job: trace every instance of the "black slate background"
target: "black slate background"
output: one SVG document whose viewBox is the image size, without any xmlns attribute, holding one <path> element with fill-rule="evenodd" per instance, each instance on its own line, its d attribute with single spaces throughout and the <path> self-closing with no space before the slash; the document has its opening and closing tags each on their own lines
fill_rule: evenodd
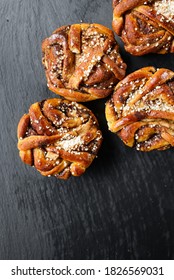
<svg viewBox="0 0 174 280">
<path fill-rule="evenodd" d="M 55 97 L 46 87 L 46 81 L 41 61 L 41 41 L 59 26 L 79 22 L 98 22 L 111 28 L 112 12 L 111 0 L 104 1 L 94 0 L 71 1 L 65 0 L 31 0 L 0 0 L 0 129 L 1 152 L 0 195 L 0 259 L 174 259 L 174 181 L 173 177 L 174 153 L 173 149 L 161 152 L 141 153 L 127 147 L 114 135 L 108 131 L 104 113 L 106 99 L 85 104 L 96 114 L 103 132 L 104 142 L 97 158 L 83 176 L 79 178 L 72 178 L 67 181 L 63 181 L 53 178 L 44 178 L 35 169 L 23 164 L 18 156 L 16 130 L 19 119 L 28 109 L 31 104 L 46 98 Z M 150 55 L 142 57 L 134 57 L 126 53 L 121 45 L 121 53 L 128 66 L 127 74 L 143 66 L 152 65 L 159 67 L 166 67 L 174 71 L 174 55 Z"/>
</svg>

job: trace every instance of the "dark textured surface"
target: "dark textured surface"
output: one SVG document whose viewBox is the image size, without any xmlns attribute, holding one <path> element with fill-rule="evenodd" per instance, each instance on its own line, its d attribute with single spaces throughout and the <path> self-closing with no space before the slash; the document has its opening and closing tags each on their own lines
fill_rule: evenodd
<svg viewBox="0 0 174 280">
<path fill-rule="evenodd" d="M 104 105 L 106 100 L 97 101 L 86 104 L 98 117 L 104 137 L 104 141 L 98 157 L 84 175 L 79 178 L 72 178 L 65 182 L 54 178 L 44 178 L 34 169 L 23 164 L 18 155 L 16 133 L 16 127 L 21 116 L 26 112 L 31 104 L 46 98 L 55 97 L 46 87 L 46 82 L 41 60 L 41 41 L 59 26 L 79 22 L 98 22 L 111 28 L 112 12 L 111 0 L 104 1 L 94 0 L 71 1 L 65 0 L 35 0 L 31 1 L 27 0 L 0 0 L 0 7 L 0 89 L 1 165 L 0 188 L 0 259 L 174 259 L 174 181 L 173 177 L 174 159 L 174 149 L 161 152 L 142 153 L 126 147 L 122 143 L 117 137 L 108 131 L 104 115 Z M 167 67 L 174 71 L 174 55 L 151 55 L 140 58 L 133 57 L 125 53 L 122 48 L 122 54 L 128 65 L 128 73 L 143 66 L 152 65 L 159 67 Z"/>
</svg>

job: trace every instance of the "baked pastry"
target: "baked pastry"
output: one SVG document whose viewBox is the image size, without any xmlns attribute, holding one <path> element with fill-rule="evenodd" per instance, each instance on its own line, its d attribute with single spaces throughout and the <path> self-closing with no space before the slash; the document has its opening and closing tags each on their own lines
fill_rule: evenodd
<svg viewBox="0 0 174 280">
<path fill-rule="evenodd" d="M 46 75 L 48 88 L 55 93 L 60 95 L 71 101 L 83 102 L 103 98 L 112 93 L 115 85 L 120 80 L 125 76 L 126 65 L 123 61 L 119 53 L 119 47 L 115 40 L 113 32 L 106 27 L 99 24 L 88 24 L 83 23 L 79 24 L 75 24 L 61 27 L 54 31 L 52 35 L 44 40 L 42 44 L 43 62 Z"/>
<path fill-rule="evenodd" d="M 137 150 L 143 151 L 160 150 L 164 150 L 174 145 L 174 72 L 170 70 L 161 68 L 162 69 L 156 69 L 153 67 L 145 67 L 130 74 L 117 84 L 115 91 L 111 99 L 106 104 L 106 117 L 108 124 L 109 130 L 117 134 L 127 146 L 131 147 L 135 146 Z"/>
<path fill-rule="evenodd" d="M 149 53 L 158 53 L 162 54 L 169 53 L 174 53 L 174 0 L 113 0 L 113 28 L 116 33 L 121 37 L 125 45 L 125 50 L 133 55 L 143 55 Z"/>
<path fill-rule="evenodd" d="M 84 173 L 86 169 L 93 161 L 97 154 L 102 142 L 102 134 L 99 128 L 97 119 L 89 109 L 78 103 L 55 98 L 33 104 L 29 109 L 29 113 L 24 115 L 20 120 L 18 126 L 18 147 L 20 156 L 23 162 L 35 167 L 43 176 L 54 176 L 62 179 L 66 179 L 70 177 L 70 175 L 79 176 Z"/>
</svg>

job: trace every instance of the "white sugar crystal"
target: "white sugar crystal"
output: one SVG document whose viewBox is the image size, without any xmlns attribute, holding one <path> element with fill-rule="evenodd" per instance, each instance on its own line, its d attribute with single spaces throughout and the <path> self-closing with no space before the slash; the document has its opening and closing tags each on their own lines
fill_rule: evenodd
<svg viewBox="0 0 174 280">
<path fill-rule="evenodd" d="M 83 144 L 83 140 L 82 140 L 80 135 L 71 139 L 64 140 L 59 142 L 59 145 L 65 150 L 70 150 L 76 146 L 78 145 L 82 145 Z"/>
<path fill-rule="evenodd" d="M 157 0 L 159 1 L 155 1 L 155 3 L 153 5 L 154 8 L 158 14 L 161 14 L 168 18 L 169 20 L 174 21 L 174 0 Z"/>
</svg>

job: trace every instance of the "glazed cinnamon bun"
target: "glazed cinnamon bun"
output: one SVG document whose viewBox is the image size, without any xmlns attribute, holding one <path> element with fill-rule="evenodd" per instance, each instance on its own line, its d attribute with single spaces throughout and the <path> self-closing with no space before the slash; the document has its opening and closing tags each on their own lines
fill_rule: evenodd
<svg viewBox="0 0 174 280">
<path fill-rule="evenodd" d="M 125 50 L 133 55 L 140 56 L 149 53 L 157 53 L 161 54 L 170 53 L 174 53 L 174 0 L 113 0 L 113 28 L 116 33 L 121 37 L 124 43 Z"/>
<path fill-rule="evenodd" d="M 97 154 L 102 142 L 102 134 L 99 128 L 98 122 L 91 110 L 80 104 L 66 100 L 58 99 L 55 98 L 42 101 L 31 105 L 29 112 L 20 119 L 18 126 L 18 147 L 20 156 L 23 162 L 35 167 L 43 176 L 54 176 L 58 178 L 65 179 L 69 178 L 71 175 L 76 176 L 82 175 L 92 162 Z"/>
<path fill-rule="evenodd" d="M 84 102 L 92 100 L 104 98 L 113 92 L 113 90 L 117 82 L 125 76 L 126 65 L 121 58 L 118 45 L 111 30 L 106 27 L 99 24 L 88 24 L 83 23 L 79 24 L 75 24 L 61 27 L 54 31 L 52 35 L 44 40 L 42 44 L 43 62 L 46 75 L 48 88 L 55 93 L 71 101 Z"/>
<path fill-rule="evenodd" d="M 174 146 L 174 72 L 168 69 L 156 69 L 153 67 L 145 67 L 130 74 L 117 84 L 113 96 L 106 104 L 106 117 L 108 124 L 109 130 L 117 134 L 128 147 L 136 147 L 136 149 L 141 151 L 164 150 Z"/>
</svg>

